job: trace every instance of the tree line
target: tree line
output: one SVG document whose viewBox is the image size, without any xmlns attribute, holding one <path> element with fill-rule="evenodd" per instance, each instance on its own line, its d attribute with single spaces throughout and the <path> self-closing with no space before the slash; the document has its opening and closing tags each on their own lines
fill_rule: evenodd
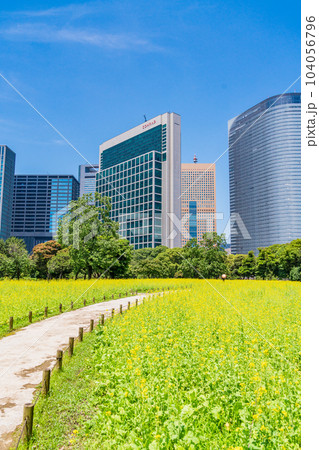
<svg viewBox="0 0 319 450">
<path fill-rule="evenodd" d="M 119 237 L 118 224 L 110 219 L 110 200 L 96 193 L 85 195 L 71 204 L 70 209 L 59 223 L 57 239 L 36 245 L 29 256 L 24 241 L 15 237 L 0 241 L 0 277 L 18 278 L 27 277 L 38 279 L 65 278 L 175 278 L 218 278 L 225 273 L 229 279 L 286 279 L 297 281 L 301 280 L 301 240 L 295 240 L 286 244 L 279 244 L 260 249 L 257 257 L 252 251 L 245 255 L 235 255 L 227 254 L 225 237 L 216 233 L 205 234 L 200 242 L 193 238 L 182 248 L 170 249 L 164 246 L 134 250 L 127 240 Z"/>
</svg>

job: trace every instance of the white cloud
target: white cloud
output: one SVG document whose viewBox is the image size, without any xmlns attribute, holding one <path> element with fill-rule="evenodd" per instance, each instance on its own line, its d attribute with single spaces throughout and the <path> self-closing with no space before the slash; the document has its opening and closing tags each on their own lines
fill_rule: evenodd
<svg viewBox="0 0 319 450">
<path fill-rule="evenodd" d="M 91 3 L 74 4 L 70 4 L 65 6 L 48 8 L 49 9 L 35 10 L 24 10 L 12 12 L 1 12 L 5 15 L 25 17 L 41 18 L 42 17 L 58 17 L 67 15 L 73 18 L 81 17 L 90 14 L 95 13 L 104 5 L 100 2 L 89 2 Z"/>
<path fill-rule="evenodd" d="M 0 33 L 4 39 L 10 40 L 30 42 L 49 43 L 74 43 L 91 45 L 103 48 L 124 50 L 127 49 L 139 49 L 147 51 L 159 51 L 159 47 L 146 40 L 129 33 L 109 33 L 93 30 L 89 30 L 77 28 L 59 27 L 52 26 L 45 24 L 25 23 L 15 25 L 0 31 Z"/>
</svg>

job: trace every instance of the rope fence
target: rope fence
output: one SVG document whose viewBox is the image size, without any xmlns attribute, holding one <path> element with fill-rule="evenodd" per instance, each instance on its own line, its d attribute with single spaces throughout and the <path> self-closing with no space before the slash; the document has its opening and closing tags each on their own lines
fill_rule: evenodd
<svg viewBox="0 0 319 450">
<path fill-rule="evenodd" d="M 67 312 L 69 312 L 75 309 L 80 309 L 82 306 L 79 302 L 75 307 L 75 302 L 71 301 L 69 307 L 64 308 L 63 304 L 61 303 L 56 307 L 50 308 L 46 306 L 42 309 L 35 310 L 29 311 L 27 315 L 23 317 L 16 317 L 10 316 L 7 322 L 0 323 L 0 328 L 5 328 L 6 332 L 11 333 L 9 332 L 15 331 L 14 324 L 15 323 L 23 322 L 18 328 L 25 326 L 23 324 L 27 325 L 32 323 L 34 319 L 48 318 L 49 314 L 50 317 Z M 94 296 L 90 304 L 89 299 L 83 299 L 83 303 L 83 307 L 97 303 L 100 303 L 106 301 L 115 300 L 113 293 L 110 299 L 106 300 L 105 294 L 101 300 L 97 300 Z M 138 295 L 138 291 L 131 290 L 131 293 L 127 292 L 123 294 L 121 293 L 118 294 L 118 298 L 126 297 L 130 296 Z"/>
<path fill-rule="evenodd" d="M 51 375 L 54 370 L 58 371 L 62 370 L 63 364 L 63 356 L 67 351 L 69 358 L 73 356 L 74 345 L 77 341 L 82 343 L 85 332 L 92 332 L 95 326 L 94 319 L 90 319 L 90 324 L 86 327 L 79 327 L 78 336 L 69 338 L 69 344 L 66 348 L 57 350 L 56 361 L 52 368 L 43 370 L 42 382 L 39 384 L 37 393 L 33 403 L 28 403 L 24 405 L 23 414 L 23 422 L 22 427 L 15 449 L 18 449 L 21 440 L 28 442 L 32 436 L 33 422 L 33 416 L 34 408 L 42 394 L 43 397 L 47 396 L 50 390 L 50 383 Z M 108 311 L 107 318 L 112 320 L 115 314 L 122 315 L 125 311 L 129 311 L 131 308 L 131 303 L 129 300 L 126 305 L 120 304 L 119 308 L 112 308 L 110 314 Z M 101 314 L 97 325 L 103 326 L 105 322 L 105 314 Z M 135 308 L 140 304 L 144 304 L 145 297 L 143 297 L 140 302 L 136 297 L 135 304 Z M 147 292 L 148 294 L 155 295 L 152 290 Z M 114 299 L 114 295 L 112 295 L 112 299 Z M 118 298 L 122 298 L 120 294 Z"/>
</svg>

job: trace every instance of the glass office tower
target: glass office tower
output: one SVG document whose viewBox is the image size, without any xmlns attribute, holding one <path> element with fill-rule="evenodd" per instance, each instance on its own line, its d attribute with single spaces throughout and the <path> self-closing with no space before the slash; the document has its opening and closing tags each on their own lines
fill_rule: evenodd
<svg viewBox="0 0 319 450">
<path fill-rule="evenodd" d="M 95 193 L 96 189 L 96 173 L 97 173 L 99 169 L 99 165 L 97 164 L 88 164 L 84 165 L 80 165 L 79 168 L 79 178 L 80 188 L 80 197 L 84 194 Z"/>
<path fill-rule="evenodd" d="M 275 96 L 265 100 L 229 121 L 229 166 L 230 188 L 231 236 L 231 251 L 235 254 L 245 254 L 250 250 L 257 252 L 258 247 L 264 247 L 288 242 L 301 237 L 301 100 L 300 93 L 290 93 L 280 96 Z"/>
<path fill-rule="evenodd" d="M 58 220 L 63 216 L 63 211 L 72 200 L 76 200 L 79 196 L 79 182 L 71 175 L 16 175 L 14 178 L 14 189 L 12 219 L 11 235 L 19 238 L 24 239 L 29 253 L 37 243 L 45 242 L 54 238 L 57 232 Z"/>
<path fill-rule="evenodd" d="M 135 248 L 154 247 L 161 245 L 165 245 L 171 248 L 181 246 L 181 236 L 179 222 L 181 218 L 181 171 L 180 148 L 180 132 L 181 124 L 179 115 L 172 113 L 167 113 L 158 116 L 116 137 L 103 143 L 100 147 L 100 168 L 97 177 L 97 191 L 106 196 L 110 197 L 112 205 L 111 218 L 120 223 L 120 235 L 128 239 Z"/>
<path fill-rule="evenodd" d="M 12 211 L 13 189 L 14 182 L 15 160 L 15 154 L 10 148 L 5 145 L 1 145 L 0 148 L 0 239 L 6 240 L 10 235 L 11 227 Z"/>
</svg>

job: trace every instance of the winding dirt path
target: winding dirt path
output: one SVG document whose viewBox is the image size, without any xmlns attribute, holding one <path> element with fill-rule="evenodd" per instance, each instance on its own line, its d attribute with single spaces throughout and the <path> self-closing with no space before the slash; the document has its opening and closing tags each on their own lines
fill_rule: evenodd
<svg viewBox="0 0 319 450">
<path fill-rule="evenodd" d="M 121 303 L 125 310 L 129 300 L 133 306 L 138 298 L 140 302 L 145 295 L 137 295 L 135 296 L 99 303 L 61 314 L 33 324 L 19 330 L 14 334 L 5 337 L 0 340 L 0 450 L 9 449 L 12 444 L 12 435 L 16 428 L 21 424 L 24 404 L 32 401 L 35 389 L 42 379 L 42 371 L 46 368 L 51 368 L 55 363 L 56 349 L 66 347 L 70 336 L 77 337 L 79 327 L 88 327 L 91 319 L 97 320 L 103 312 L 107 318 L 111 313 L 111 308 L 118 310 Z"/>
</svg>

